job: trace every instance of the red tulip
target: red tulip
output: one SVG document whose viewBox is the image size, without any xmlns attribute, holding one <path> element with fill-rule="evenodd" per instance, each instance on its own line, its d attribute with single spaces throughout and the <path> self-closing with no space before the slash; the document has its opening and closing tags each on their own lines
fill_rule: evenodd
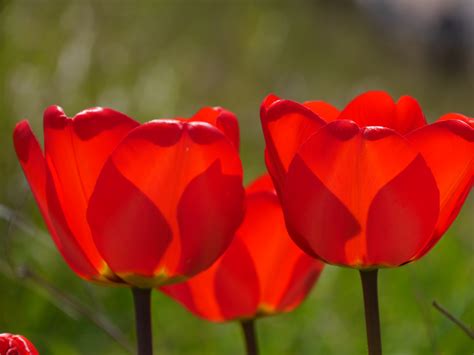
<svg viewBox="0 0 474 355">
<path fill-rule="evenodd" d="M 290 234 L 295 242 L 309 254 L 329 263 L 363 269 L 398 266 L 418 259 L 430 250 L 446 231 L 459 212 L 474 182 L 474 119 L 457 114 L 450 114 L 427 126 L 422 110 L 415 99 L 405 96 L 395 103 L 385 92 L 368 92 L 357 97 L 342 112 L 325 102 L 315 101 L 301 104 L 271 95 L 266 98 L 261 107 L 261 120 L 266 142 L 266 163 L 279 193 Z"/>
<path fill-rule="evenodd" d="M 292 310 L 305 298 L 322 270 L 323 264 L 310 258 L 293 243 L 287 233 L 281 208 L 269 176 L 263 176 L 246 189 L 247 208 L 244 220 L 229 248 L 210 268 L 184 283 L 162 287 L 161 290 L 182 304 L 193 313 L 203 318 L 213 321 L 224 321 L 236 319 L 248 319 Z"/>
<path fill-rule="evenodd" d="M 205 108 L 188 121 L 182 119 L 156 120 L 142 125 L 121 113 L 110 109 L 96 108 L 86 110 L 71 118 L 66 117 L 61 108 L 52 105 L 44 113 L 44 155 L 27 121 L 19 122 L 14 133 L 15 150 L 48 228 L 61 254 L 72 269 L 83 278 L 104 283 L 126 284 L 139 287 L 152 287 L 191 276 L 209 267 L 227 248 L 243 217 L 244 191 L 242 185 L 242 170 L 238 152 L 238 125 L 234 115 L 220 108 Z"/>
<path fill-rule="evenodd" d="M 7 333 L 2 333 L 4 334 L 0 334 L 0 355 L 38 355 L 39 353 L 31 342 L 22 335 L 15 335 Z"/>
</svg>

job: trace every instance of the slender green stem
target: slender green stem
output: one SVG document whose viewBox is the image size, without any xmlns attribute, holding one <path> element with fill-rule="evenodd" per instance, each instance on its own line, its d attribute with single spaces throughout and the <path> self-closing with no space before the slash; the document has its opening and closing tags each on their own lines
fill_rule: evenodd
<svg viewBox="0 0 474 355">
<path fill-rule="evenodd" d="M 137 348 L 137 355 L 153 355 L 152 340 L 151 309 L 151 289 L 132 288 L 134 302 L 136 326 Z"/>
<path fill-rule="evenodd" d="M 433 301 L 432 305 L 442 314 L 455 324 L 462 330 L 472 339 L 474 339 L 474 329 L 470 328 L 467 324 L 465 324 L 460 320 L 457 318 L 441 305 L 435 301 Z"/>
<path fill-rule="evenodd" d="M 246 347 L 246 351 L 247 355 L 257 355 L 259 354 L 257 337 L 256 333 L 255 320 L 251 319 L 249 320 L 245 320 L 241 321 L 241 324 L 245 340 Z"/>
<path fill-rule="evenodd" d="M 380 327 L 378 299 L 377 280 L 377 275 L 378 269 L 367 271 L 360 271 L 360 275 L 362 283 L 365 311 L 366 328 L 368 345 L 368 355 L 381 355 L 382 353 L 381 334 Z"/>
</svg>

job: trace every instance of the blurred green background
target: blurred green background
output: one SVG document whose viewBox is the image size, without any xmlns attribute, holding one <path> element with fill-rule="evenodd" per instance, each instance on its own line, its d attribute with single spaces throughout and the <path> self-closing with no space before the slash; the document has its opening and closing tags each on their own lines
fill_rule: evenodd
<svg viewBox="0 0 474 355">
<path fill-rule="evenodd" d="M 18 1 L 0 0 L 0 325 L 0 332 L 22 333 L 36 344 L 41 354 L 124 354 L 128 353 L 89 319 L 112 324 L 122 330 L 125 340 L 134 345 L 132 303 L 130 290 L 97 286 L 81 280 L 63 262 L 47 233 L 12 148 L 11 137 L 15 122 L 27 117 L 38 136 L 42 140 L 42 112 L 50 104 L 60 104 L 70 116 L 90 106 L 111 106 L 142 122 L 159 117 L 190 116 L 203 105 L 219 105 L 236 112 L 241 122 L 241 151 L 247 182 L 265 171 L 262 156 L 264 144 L 258 114 L 260 101 L 270 92 L 296 100 L 322 99 L 342 107 L 356 94 L 369 89 L 385 89 L 395 97 L 408 93 L 418 99 L 430 121 L 451 110 L 474 116 L 474 80 L 472 59 L 463 48 L 433 47 L 439 41 L 425 41 L 416 33 L 400 37 L 352 2 L 339 0 L 278 2 L 258 0 L 250 1 L 91 1 Z M 472 195 L 448 233 L 424 259 L 404 267 L 380 272 L 380 298 L 384 349 L 386 354 L 473 354 L 474 342 L 431 306 L 434 299 L 472 327 L 474 318 L 474 206 Z M 258 327 L 262 354 L 364 354 L 366 347 L 361 291 L 357 271 L 328 266 L 307 301 L 292 313 L 259 320 Z M 239 326 L 235 324 L 214 324 L 198 319 L 157 291 L 153 296 L 153 317 L 156 354 L 238 354 L 244 351 Z M 70 302 L 70 297 L 88 307 L 80 311 Z"/>
</svg>

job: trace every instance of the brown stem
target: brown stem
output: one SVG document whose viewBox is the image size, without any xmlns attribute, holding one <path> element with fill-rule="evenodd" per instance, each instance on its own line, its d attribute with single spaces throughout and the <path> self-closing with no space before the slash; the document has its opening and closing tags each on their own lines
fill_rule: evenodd
<svg viewBox="0 0 474 355">
<path fill-rule="evenodd" d="M 153 355 L 152 340 L 151 310 L 151 289 L 147 288 L 132 288 L 134 302 L 136 325 L 136 329 L 137 345 L 138 355 Z"/>
<path fill-rule="evenodd" d="M 257 355 L 259 354 L 257 337 L 256 332 L 255 322 L 254 318 L 249 320 L 245 320 L 241 321 L 241 324 L 245 340 L 246 347 L 246 351 L 247 355 Z"/>
<path fill-rule="evenodd" d="M 364 300 L 365 312 L 366 327 L 368 347 L 368 355 L 382 355 L 382 350 L 379 313 L 377 283 L 377 275 L 378 269 L 373 270 L 365 271 L 361 270 L 360 275 L 362 283 Z"/>
</svg>

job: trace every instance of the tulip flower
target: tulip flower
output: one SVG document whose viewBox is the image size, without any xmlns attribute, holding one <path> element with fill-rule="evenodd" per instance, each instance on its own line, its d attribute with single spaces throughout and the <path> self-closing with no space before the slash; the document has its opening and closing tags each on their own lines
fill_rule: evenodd
<svg viewBox="0 0 474 355">
<path fill-rule="evenodd" d="M 161 287 L 162 291 L 176 300 L 194 314 L 207 320 L 218 322 L 237 320 L 241 322 L 246 337 L 248 353 L 253 354 L 257 353 L 256 338 L 254 332 L 254 319 L 261 317 L 290 311 L 300 304 L 307 295 L 322 270 L 323 264 L 309 257 L 294 244 L 288 235 L 278 198 L 268 174 L 257 180 L 246 189 L 246 197 L 247 207 L 245 217 L 232 243 L 225 253 L 208 269 L 183 283 Z"/>
<path fill-rule="evenodd" d="M 235 115 L 220 108 L 204 108 L 189 120 L 179 119 L 155 120 L 142 125 L 123 114 L 107 108 L 94 108 L 86 110 L 69 119 L 58 106 L 51 106 L 44 113 L 44 154 L 27 121 L 20 122 L 14 132 L 14 143 L 19 160 L 52 238 L 68 265 L 82 278 L 99 283 L 132 287 L 137 310 L 149 307 L 150 291 L 153 287 L 186 279 L 209 267 L 226 250 L 243 218 L 244 192 L 242 185 L 242 169 L 238 151 L 238 127 Z M 151 347 L 144 353 L 151 353 Z"/>
<path fill-rule="evenodd" d="M 0 336 L 0 355 L 38 355 L 39 353 L 32 343 L 22 335 L 15 335 L 7 333 L 2 333 Z"/>
<path fill-rule="evenodd" d="M 326 102 L 314 101 L 301 104 L 269 95 L 261 106 L 261 121 L 266 142 L 265 156 L 268 169 L 278 190 L 289 232 L 296 244 L 310 255 L 331 264 L 359 269 L 366 294 L 366 307 L 372 307 L 372 313 L 366 314 L 376 325 L 368 327 L 371 354 L 381 354 L 380 336 L 378 329 L 378 312 L 373 305 L 377 302 L 376 277 L 378 268 L 395 267 L 415 261 L 427 253 L 439 240 L 457 216 L 472 187 L 474 179 L 474 119 L 458 114 L 448 114 L 429 126 L 417 101 L 410 96 L 403 96 L 395 103 L 389 95 L 383 92 L 368 92 L 357 97 L 341 111 Z"/>
</svg>

